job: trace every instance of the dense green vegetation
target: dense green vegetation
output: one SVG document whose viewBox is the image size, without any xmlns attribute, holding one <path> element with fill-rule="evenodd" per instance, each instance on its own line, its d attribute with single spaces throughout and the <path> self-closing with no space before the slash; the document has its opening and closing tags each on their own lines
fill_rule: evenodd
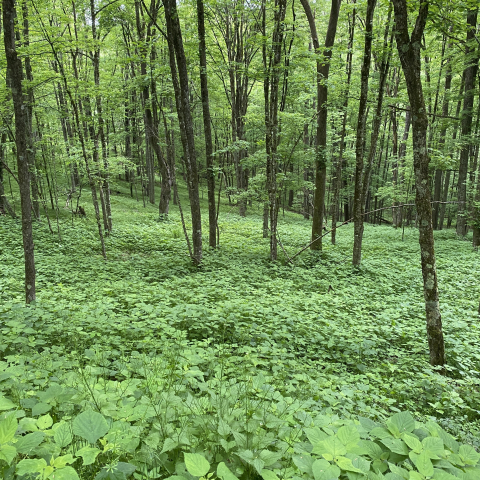
<svg viewBox="0 0 480 480">
<path fill-rule="evenodd" d="M 479 456 L 471 446 L 459 446 L 455 440 L 479 447 L 480 338 L 477 309 L 479 259 L 468 242 L 458 240 L 453 231 L 436 232 L 437 261 L 447 357 L 447 376 L 441 376 L 429 366 L 417 229 L 366 226 L 362 267 L 354 270 L 350 262 L 353 226 L 338 228 L 337 246 L 325 245 L 323 252 L 306 251 L 291 263 L 269 261 L 269 240 L 262 238 L 262 213 L 252 208 L 245 219 L 223 206 L 219 217 L 220 248 L 206 251 L 201 268 L 194 267 L 188 256 L 177 207 L 161 222 L 155 205 L 144 208 L 126 196 L 127 188 L 118 187 L 123 194 L 112 197 L 115 228 L 106 241 L 108 261 L 102 259 L 91 206 L 86 219 L 63 217 L 60 222 L 60 236 L 51 234 L 45 221 L 34 225 L 38 301 L 27 307 L 24 303 L 21 222 L 3 216 L 0 225 L 0 316 L 1 320 L 0 405 L 0 466 L 4 478 L 106 479 L 147 478 L 193 479 L 198 477 L 241 478 L 329 480 L 335 478 L 387 480 L 480 479 Z M 304 246 L 311 224 L 299 215 L 287 212 L 280 216 L 279 235 L 290 257 Z"/>
</svg>

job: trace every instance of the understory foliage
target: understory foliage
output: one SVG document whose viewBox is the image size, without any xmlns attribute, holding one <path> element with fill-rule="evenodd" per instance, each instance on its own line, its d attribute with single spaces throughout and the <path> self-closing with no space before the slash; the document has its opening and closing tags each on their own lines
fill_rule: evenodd
<svg viewBox="0 0 480 480">
<path fill-rule="evenodd" d="M 351 225 L 338 229 L 337 246 L 325 246 L 323 253 L 305 252 L 292 261 L 268 261 L 268 239 L 262 239 L 261 211 L 243 218 L 227 213 L 219 215 L 220 249 L 206 252 L 201 268 L 191 266 L 176 210 L 160 222 L 153 207 L 140 208 L 124 196 L 115 197 L 115 229 L 106 241 L 109 261 L 104 262 L 95 238 L 93 215 L 61 224 L 61 238 L 50 234 L 44 222 L 35 226 L 38 293 L 36 305 L 23 305 L 21 222 L 2 217 L 0 224 L 0 412 L 0 470 L 3 479 L 153 479 L 192 480 L 198 478 L 244 479 L 387 480 L 479 480 L 480 346 L 477 307 L 479 258 L 467 242 L 460 242 L 451 231 L 436 234 L 440 292 L 448 363 L 446 377 L 429 367 L 416 229 L 396 230 L 389 227 L 366 227 L 363 268 L 354 270 L 349 263 L 352 241 Z M 280 218 L 279 235 L 289 257 L 302 248 L 311 224 L 288 212 Z"/>
</svg>

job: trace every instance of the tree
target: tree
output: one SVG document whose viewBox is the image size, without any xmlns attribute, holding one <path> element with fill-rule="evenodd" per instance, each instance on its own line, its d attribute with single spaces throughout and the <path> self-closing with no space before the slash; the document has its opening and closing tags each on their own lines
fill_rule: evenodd
<svg viewBox="0 0 480 480">
<path fill-rule="evenodd" d="M 17 52 L 15 27 L 16 23 L 16 10 L 14 0 L 2 0 L 2 10 L 5 53 L 7 64 L 7 79 L 8 85 L 11 90 L 14 107 L 15 125 L 15 139 L 17 159 L 18 177 L 20 193 L 22 221 L 22 230 L 25 267 L 25 293 L 26 303 L 29 304 L 36 300 L 36 278 L 32 221 L 32 205 L 30 195 L 30 171 L 28 146 L 31 141 L 28 137 L 28 127 L 27 110 L 24 97 L 23 80 L 23 67 L 21 59 Z"/>
<path fill-rule="evenodd" d="M 439 306 L 439 301 L 432 219 L 432 212 L 430 200 L 429 157 L 427 149 L 427 140 L 428 120 L 423 93 L 421 75 L 421 60 L 420 53 L 423 34 L 427 20 L 429 5 L 428 1 L 421 3 L 412 33 L 409 32 L 407 5 L 406 0 L 393 0 L 395 19 L 395 36 L 399 55 L 407 87 L 412 119 L 414 164 L 416 195 L 415 201 L 417 210 L 419 230 L 419 237 L 426 315 L 426 323 L 430 356 L 430 363 L 434 366 L 443 366 L 445 362 L 445 355 L 441 316 Z"/>
</svg>

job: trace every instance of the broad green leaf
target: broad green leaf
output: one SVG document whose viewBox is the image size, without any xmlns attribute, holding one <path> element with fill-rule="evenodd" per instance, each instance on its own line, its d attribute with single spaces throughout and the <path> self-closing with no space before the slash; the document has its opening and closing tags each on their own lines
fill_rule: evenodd
<svg viewBox="0 0 480 480">
<path fill-rule="evenodd" d="M 328 438 L 320 442 L 312 448 L 312 453 L 319 454 L 323 456 L 328 460 L 333 460 L 333 458 L 347 454 L 347 450 L 343 443 L 336 437 L 328 437 Z"/>
<path fill-rule="evenodd" d="M 73 467 L 69 466 L 65 466 L 67 467 L 56 469 L 54 473 L 54 477 L 48 477 L 56 480 L 80 480 L 78 475 L 76 471 Z"/>
<path fill-rule="evenodd" d="M 278 476 L 272 471 L 271 470 L 263 469 L 260 473 L 263 479 L 266 480 L 279 480 Z"/>
<path fill-rule="evenodd" d="M 314 427 L 312 428 L 304 428 L 304 431 L 308 439 L 313 446 L 314 446 L 321 441 L 325 440 L 329 436 L 318 427 Z"/>
<path fill-rule="evenodd" d="M 88 446 L 86 446 L 81 449 L 77 451 L 75 455 L 78 457 L 82 457 L 83 463 L 83 465 L 90 465 L 94 463 L 96 458 L 101 451 L 97 448 Z"/>
<path fill-rule="evenodd" d="M 312 465 L 312 469 L 315 480 L 331 480 L 336 479 L 340 476 L 341 470 L 335 465 L 331 465 L 327 460 L 323 459 L 319 459 L 314 461 Z"/>
<path fill-rule="evenodd" d="M 262 450 L 259 456 L 262 461 L 266 464 L 264 465 L 268 467 L 272 465 L 279 460 L 282 456 L 283 455 L 279 452 L 274 452 L 267 450 Z"/>
<path fill-rule="evenodd" d="M 417 456 L 415 464 L 419 472 L 420 473 L 426 477 L 434 476 L 433 475 L 434 471 L 433 469 L 433 465 L 427 453 L 426 452 L 422 452 L 421 454 Z"/>
<path fill-rule="evenodd" d="M 13 402 L 6 398 L 2 395 L 0 395 L 0 411 L 2 411 L 14 409 L 16 408 L 16 406 Z"/>
<path fill-rule="evenodd" d="M 45 436 L 44 432 L 38 431 L 26 435 L 20 438 L 15 445 L 18 452 L 22 454 L 29 454 L 31 450 L 35 448 L 40 445 L 43 440 Z"/>
<path fill-rule="evenodd" d="M 0 444 L 7 443 L 12 440 L 15 434 L 18 424 L 15 416 L 12 412 L 11 414 L 4 415 L 6 414 L 1 415 L 0 426 Z"/>
<path fill-rule="evenodd" d="M 409 448 L 413 450 L 417 454 L 421 453 L 422 449 L 422 444 L 418 438 L 414 435 L 409 433 L 405 433 L 402 437 L 402 438 Z"/>
<path fill-rule="evenodd" d="M 164 443 L 163 447 L 160 453 L 164 453 L 170 451 L 174 449 L 179 445 L 178 442 L 170 438 L 167 438 Z"/>
<path fill-rule="evenodd" d="M 189 473 L 194 476 L 199 477 L 203 476 L 207 474 L 210 468 L 210 464 L 205 458 L 205 457 L 199 454 L 184 453 L 184 457 L 185 463 L 186 468 Z"/>
<path fill-rule="evenodd" d="M 353 466 L 352 461 L 351 459 L 344 457 L 339 457 L 335 459 L 336 463 L 341 469 L 346 471 L 362 473 L 362 470 Z"/>
<path fill-rule="evenodd" d="M 45 430 L 51 427 L 53 423 L 53 421 L 52 417 L 48 414 L 43 416 L 42 416 L 37 419 L 37 427 L 41 430 Z"/>
<path fill-rule="evenodd" d="M 346 447 L 348 451 L 350 447 L 356 445 L 360 439 L 360 435 L 357 429 L 354 425 L 347 425 L 339 428 L 337 432 L 337 436 Z"/>
<path fill-rule="evenodd" d="M 347 457 L 351 459 L 354 467 L 360 469 L 363 474 L 367 474 L 370 470 L 370 466 L 371 462 L 362 457 L 358 455 L 347 454 Z"/>
<path fill-rule="evenodd" d="M 360 446 L 372 460 L 380 459 L 381 454 L 382 455 L 383 451 L 381 447 L 376 443 L 372 441 L 366 440 L 361 440 L 359 443 Z"/>
<path fill-rule="evenodd" d="M 314 461 L 313 457 L 312 457 L 308 454 L 304 454 L 300 455 L 296 455 L 292 457 L 292 459 L 295 464 L 302 473 L 306 473 L 310 475 L 312 474 L 312 465 Z"/>
<path fill-rule="evenodd" d="M 459 449 L 459 455 L 466 465 L 468 465 L 475 466 L 480 458 L 480 454 L 478 454 L 472 446 L 468 445 L 461 445 Z"/>
<path fill-rule="evenodd" d="M 426 478 L 423 476 L 419 473 L 415 471 L 410 471 L 409 474 L 409 480 L 423 480 Z"/>
<path fill-rule="evenodd" d="M 388 438 L 392 437 L 392 435 L 389 431 L 382 427 L 374 427 L 370 432 L 370 434 L 379 439 Z"/>
<path fill-rule="evenodd" d="M 444 456 L 444 445 L 442 439 L 438 437 L 427 437 L 422 440 L 423 450 L 428 454 L 431 459 L 439 459 Z"/>
<path fill-rule="evenodd" d="M 434 468 L 434 472 L 433 479 L 436 480 L 455 480 L 459 477 L 457 477 L 443 470 L 438 468 Z"/>
<path fill-rule="evenodd" d="M 52 405 L 45 403 L 40 402 L 33 406 L 32 411 L 32 416 L 36 416 L 44 414 L 52 409 Z"/>
<path fill-rule="evenodd" d="M 60 423 L 55 430 L 54 437 L 55 442 L 62 448 L 66 447 L 72 442 L 73 436 L 71 426 L 67 423 Z"/>
<path fill-rule="evenodd" d="M 230 427 L 227 422 L 226 422 L 222 419 L 219 420 L 218 428 L 217 430 L 220 435 L 225 437 L 230 434 L 231 430 Z"/>
<path fill-rule="evenodd" d="M 415 421 L 412 415 L 408 412 L 401 412 L 395 414 L 386 421 L 386 424 L 389 430 L 393 435 L 397 437 L 406 432 L 411 433 L 415 428 Z"/>
<path fill-rule="evenodd" d="M 238 479 L 230 470 L 226 465 L 224 462 L 220 462 L 217 468 L 217 476 L 218 476 L 223 480 L 238 480 Z"/>
<path fill-rule="evenodd" d="M 15 447 L 11 445 L 1 445 L 0 448 L 0 459 L 4 460 L 9 466 L 13 460 L 16 456 L 17 455 L 17 451 Z"/>
<path fill-rule="evenodd" d="M 60 456 L 55 459 L 53 463 L 53 465 L 56 469 L 60 469 L 65 467 L 67 465 L 72 463 L 76 461 L 76 459 L 71 454 L 67 454 L 67 455 Z"/>
<path fill-rule="evenodd" d="M 83 412 L 76 417 L 73 422 L 73 433 L 87 440 L 91 444 L 95 444 L 98 439 L 102 437 L 107 433 L 109 428 L 106 420 L 102 414 L 89 410 L 84 412 Z"/>
<path fill-rule="evenodd" d="M 46 461 L 43 459 L 24 459 L 19 462 L 16 467 L 16 473 L 20 476 L 30 474 L 40 473 L 44 470 L 47 465 Z"/>
<path fill-rule="evenodd" d="M 256 469 L 259 474 L 260 474 L 263 469 L 265 465 L 265 463 L 262 459 L 257 457 L 258 458 L 254 458 L 252 462 L 251 461 L 252 466 Z"/>
<path fill-rule="evenodd" d="M 388 464 L 391 472 L 399 476 L 405 478 L 403 479 L 408 480 L 409 478 L 409 472 L 406 470 L 402 468 L 401 468 L 394 464 L 389 462 Z"/>
<path fill-rule="evenodd" d="M 395 453 L 402 455 L 408 455 L 409 451 L 407 446 L 401 439 L 393 438 L 384 438 L 380 440 L 389 450 Z"/>
<path fill-rule="evenodd" d="M 132 464 L 124 462 L 118 462 L 116 466 L 117 469 L 122 472 L 128 477 L 130 475 L 136 470 L 136 466 Z"/>
</svg>

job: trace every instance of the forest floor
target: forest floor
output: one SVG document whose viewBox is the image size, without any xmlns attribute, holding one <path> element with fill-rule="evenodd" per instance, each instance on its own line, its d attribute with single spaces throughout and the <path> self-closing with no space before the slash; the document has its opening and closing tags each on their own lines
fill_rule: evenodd
<svg viewBox="0 0 480 480">
<path fill-rule="evenodd" d="M 154 430 L 148 433 L 146 444 L 156 446 L 167 437 L 175 439 L 161 450 L 163 455 L 185 446 L 204 446 L 214 441 L 197 432 L 202 419 L 226 409 L 234 413 L 241 409 L 246 431 L 223 439 L 232 452 L 261 410 L 279 416 L 280 404 L 297 423 L 318 414 L 344 418 L 366 417 L 381 422 L 394 413 L 409 410 L 418 421 L 434 420 L 461 441 L 480 447 L 480 324 L 478 315 L 480 255 L 472 250 L 470 242 L 457 240 L 454 230 L 435 232 L 441 308 L 448 364 L 446 377 L 429 367 L 417 230 L 366 225 L 362 266 L 358 271 L 352 268 L 353 225 L 338 228 L 337 245 L 332 246 L 326 236 L 322 253 L 306 251 L 289 264 L 279 249 L 280 261 L 273 263 L 268 260 L 269 240 L 262 238 L 261 209 L 250 208 L 246 218 L 240 218 L 234 208 L 223 206 L 219 217 L 220 247 L 214 251 L 205 246 L 202 267 L 196 268 L 190 263 L 177 207 L 161 222 L 156 208 L 130 199 L 120 183 L 121 194 L 112 197 L 114 231 L 106 240 L 108 262 L 102 260 L 93 212 L 87 209 L 87 219 L 71 218 L 63 211 L 60 220 L 60 234 L 51 235 L 44 220 L 34 226 L 37 277 L 37 303 L 29 308 L 23 305 L 23 257 L 20 221 L 0 217 L 0 310 L 1 326 L 0 401 L 14 402 L 27 418 L 71 419 L 75 412 L 91 408 L 116 421 L 126 418 L 135 425 L 149 417 L 147 399 L 162 394 L 165 403 Z M 290 257 L 309 242 L 311 223 L 288 211 L 279 218 L 279 236 Z M 138 445 L 125 435 L 124 450 L 132 455 Z M 83 478 L 92 478 L 95 455 L 90 465 L 84 461 Z M 275 419 L 265 427 L 273 436 L 280 435 Z M 50 454 L 59 455 L 54 447 L 41 444 Z M 272 390 L 271 397 L 259 397 L 258 392 Z M 204 210 L 204 232 L 208 232 L 206 214 Z M 252 465 L 253 460 L 239 456 Z"/>
</svg>

